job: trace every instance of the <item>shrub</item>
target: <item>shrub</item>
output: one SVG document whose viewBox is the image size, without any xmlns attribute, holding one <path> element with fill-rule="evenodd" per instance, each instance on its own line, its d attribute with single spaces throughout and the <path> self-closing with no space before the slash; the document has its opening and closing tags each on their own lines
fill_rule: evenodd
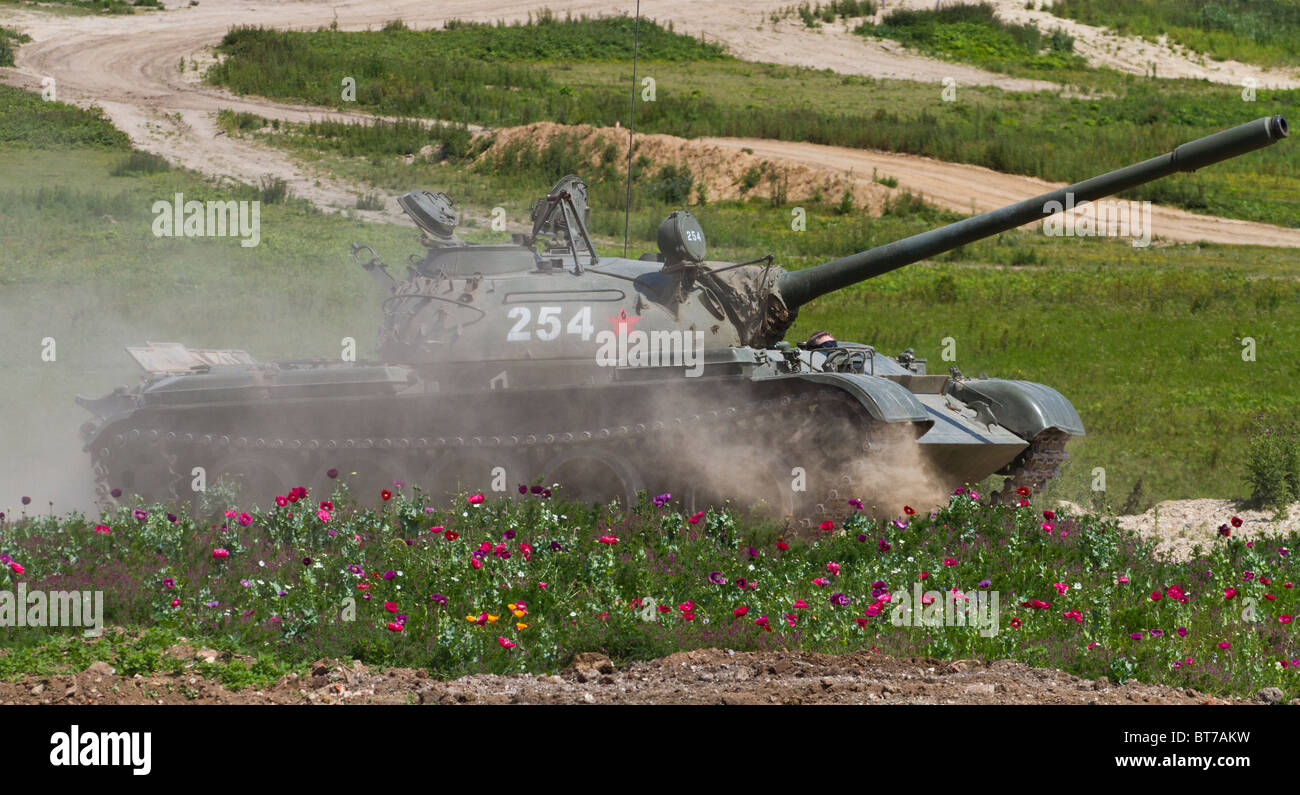
<svg viewBox="0 0 1300 795">
<path fill-rule="evenodd" d="M 1247 479 L 1251 487 L 1251 501 L 1265 507 L 1282 508 L 1300 497 L 1300 435 L 1294 422 L 1290 423 L 1260 419 L 1257 423 L 1255 435 L 1248 445 L 1246 456 Z"/>
</svg>

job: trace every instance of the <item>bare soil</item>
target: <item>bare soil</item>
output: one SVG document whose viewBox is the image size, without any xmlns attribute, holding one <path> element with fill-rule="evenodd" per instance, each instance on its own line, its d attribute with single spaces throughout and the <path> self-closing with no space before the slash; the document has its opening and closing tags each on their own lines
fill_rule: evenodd
<svg viewBox="0 0 1300 795">
<path fill-rule="evenodd" d="M 896 659 L 869 651 L 835 655 L 795 652 L 738 652 L 704 648 L 616 669 L 604 654 L 582 654 L 560 675 L 474 675 L 448 682 L 433 680 L 424 670 L 368 668 L 359 662 L 317 661 L 306 677 L 285 676 L 272 688 L 233 692 L 196 674 L 117 676 L 105 662 L 93 663 L 85 672 L 0 683 L 0 704 L 574 704 L 1198 704 L 1263 703 L 1276 700 L 1278 694 L 1265 692 L 1251 700 L 1215 698 L 1189 688 L 1083 679 L 1057 671 L 1004 660 L 986 664 L 973 660 L 950 662 L 926 658 Z M 177 647 L 176 654 L 214 657 L 215 652 Z"/>
<path fill-rule="evenodd" d="M 1196 544 L 1206 548 L 1220 540 L 1218 527 L 1228 524 L 1232 537 L 1252 541 L 1263 534 L 1284 535 L 1300 530 L 1300 503 L 1293 504 L 1286 511 L 1264 510 L 1246 508 L 1233 500 L 1211 499 L 1193 499 L 1160 502 L 1155 507 L 1140 515 L 1121 516 L 1117 519 L 1122 527 L 1156 539 L 1159 552 L 1175 560 L 1187 560 Z M 1233 528 L 1230 523 L 1233 516 L 1242 519 L 1241 528 Z"/>
</svg>

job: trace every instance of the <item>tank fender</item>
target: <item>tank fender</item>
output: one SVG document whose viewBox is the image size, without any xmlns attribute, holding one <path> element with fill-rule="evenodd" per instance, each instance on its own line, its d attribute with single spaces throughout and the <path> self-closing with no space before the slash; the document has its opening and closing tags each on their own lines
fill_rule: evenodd
<svg viewBox="0 0 1300 795">
<path fill-rule="evenodd" d="M 794 373 L 775 377 L 786 379 L 797 379 L 843 390 L 862 404 L 875 419 L 889 423 L 924 423 L 927 428 L 933 424 L 933 420 L 922 403 L 906 388 L 888 379 L 864 374 L 848 373 Z"/>
<path fill-rule="evenodd" d="M 965 379 L 951 382 L 945 393 L 968 405 L 973 405 L 979 402 L 985 403 L 996 423 L 1026 439 L 1032 439 L 1044 430 L 1057 429 L 1075 436 L 1085 435 L 1082 421 L 1076 409 L 1061 393 L 1043 384 L 1020 380 L 990 379 Z"/>
</svg>

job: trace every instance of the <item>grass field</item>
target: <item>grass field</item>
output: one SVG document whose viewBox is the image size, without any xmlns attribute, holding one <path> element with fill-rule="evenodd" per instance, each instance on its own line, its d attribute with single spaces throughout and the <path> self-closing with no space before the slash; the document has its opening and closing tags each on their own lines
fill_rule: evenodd
<svg viewBox="0 0 1300 795">
<path fill-rule="evenodd" d="M 1259 91 L 1255 102 L 1242 102 L 1239 89 L 1192 81 L 1158 81 L 1091 69 L 1077 80 L 1102 93 L 1090 99 L 962 86 L 955 102 L 943 102 L 939 86 L 838 75 L 829 72 L 759 64 L 723 57 L 703 43 L 645 24 L 642 31 L 653 44 L 643 51 L 642 76 L 655 79 L 655 101 L 638 103 L 637 129 L 692 137 L 715 135 L 773 138 L 911 153 L 1069 182 L 1166 152 L 1182 142 L 1268 114 L 1295 114 L 1300 92 Z M 457 123 L 506 126 L 542 120 L 610 126 L 628 119 L 630 86 L 627 62 L 615 58 L 617 46 L 588 46 L 592 37 L 627 33 L 609 21 L 554 20 L 528 28 L 513 26 L 468 26 L 446 31 L 276 32 L 253 28 L 232 29 L 220 47 L 225 59 L 207 78 L 236 92 Z M 1279 146 L 1196 174 L 1182 175 L 1134 190 L 1126 198 L 1154 200 L 1206 213 L 1294 226 L 1300 221 L 1300 146 Z M 356 102 L 342 101 L 343 78 L 356 79 Z"/>
<path fill-rule="evenodd" d="M 1272 66 L 1296 66 L 1300 62 L 1300 3 L 1295 0 L 1181 0 L 1177 3 L 1158 0 L 1056 0 L 1047 9 L 1060 16 L 1113 29 L 1122 34 L 1156 38 L 1165 34 L 1171 40 L 1216 59 L 1230 59 Z"/>
</svg>

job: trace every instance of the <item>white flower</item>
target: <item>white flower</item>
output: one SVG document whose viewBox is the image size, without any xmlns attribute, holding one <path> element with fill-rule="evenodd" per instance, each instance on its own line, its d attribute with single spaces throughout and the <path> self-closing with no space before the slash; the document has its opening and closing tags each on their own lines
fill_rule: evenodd
<svg viewBox="0 0 1300 795">
<path fill-rule="evenodd" d="M 260 568 L 261 567 L 265 567 L 266 565 L 264 560 L 259 560 L 258 564 Z"/>
</svg>

